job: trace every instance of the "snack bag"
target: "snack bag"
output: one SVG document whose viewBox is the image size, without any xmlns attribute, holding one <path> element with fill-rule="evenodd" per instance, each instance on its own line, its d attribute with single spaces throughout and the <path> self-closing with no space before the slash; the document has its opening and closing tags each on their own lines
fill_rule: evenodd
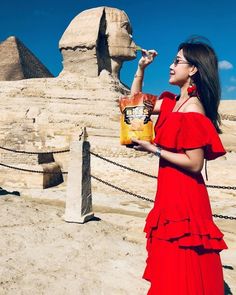
<svg viewBox="0 0 236 295">
<path fill-rule="evenodd" d="M 149 94 L 145 94 L 140 92 L 136 94 L 131 97 L 124 97 L 120 99 L 120 109 L 122 114 L 120 121 L 120 144 L 125 145 L 132 146 L 131 138 L 138 138 L 136 139 L 152 142 L 154 138 L 153 124 L 150 118 L 157 98 L 157 96 Z"/>
</svg>

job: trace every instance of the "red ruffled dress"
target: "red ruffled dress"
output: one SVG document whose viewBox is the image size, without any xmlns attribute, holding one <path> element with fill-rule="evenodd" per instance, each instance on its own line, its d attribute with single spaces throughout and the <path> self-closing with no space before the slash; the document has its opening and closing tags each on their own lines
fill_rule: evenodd
<svg viewBox="0 0 236 295">
<path fill-rule="evenodd" d="M 148 257 L 147 264 L 143 277 L 152 283 L 147 295 L 224 295 L 224 285 L 222 267 L 219 252 L 227 247 L 223 239 L 223 234 L 214 223 L 207 190 L 201 173 L 191 173 L 165 160 L 160 157 L 157 190 L 154 206 L 146 218 L 146 224 L 144 230 L 146 232 Z M 154 142 L 163 149 L 177 153 L 184 153 L 185 150 L 203 147 L 205 160 L 212 160 L 225 154 L 224 148 L 212 122 L 202 114 L 194 112 L 172 112 L 176 102 L 176 96 L 168 91 L 162 94 L 163 100 L 160 114 L 155 127 L 156 136 Z"/>
</svg>

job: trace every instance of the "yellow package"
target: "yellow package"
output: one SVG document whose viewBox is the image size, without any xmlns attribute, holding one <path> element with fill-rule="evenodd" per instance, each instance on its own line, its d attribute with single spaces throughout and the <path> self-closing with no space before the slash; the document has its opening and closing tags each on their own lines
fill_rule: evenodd
<svg viewBox="0 0 236 295">
<path fill-rule="evenodd" d="M 153 123 L 150 118 L 157 98 L 158 97 L 150 94 L 145 94 L 140 92 L 136 94 L 131 97 L 124 97 L 120 99 L 120 109 L 122 114 L 120 121 L 120 143 L 123 145 L 132 145 L 131 138 L 135 138 L 140 140 L 144 140 L 149 142 L 153 142 L 154 136 Z"/>
</svg>

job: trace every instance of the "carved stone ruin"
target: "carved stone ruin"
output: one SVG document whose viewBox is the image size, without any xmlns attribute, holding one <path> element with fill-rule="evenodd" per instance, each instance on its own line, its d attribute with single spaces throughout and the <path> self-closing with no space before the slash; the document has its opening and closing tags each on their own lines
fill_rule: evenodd
<svg viewBox="0 0 236 295">
<path fill-rule="evenodd" d="M 90 143 L 94 151 L 104 156 L 117 157 L 121 156 L 128 157 L 138 153 L 120 145 L 119 140 L 120 110 L 117 102 L 121 96 L 129 94 L 130 89 L 119 80 L 120 70 L 123 62 L 133 59 L 136 55 L 135 43 L 130 35 L 132 31 L 130 22 L 125 12 L 116 8 L 104 7 L 97 7 L 79 13 L 71 22 L 60 40 L 60 50 L 62 54 L 64 68 L 57 78 L 26 79 L 15 81 L 0 81 L 0 103 L 2 114 L 0 121 L 0 133 L 1 145 L 15 150 L 32 151 L 54 151 L 67 149 L 71 141 L 72 135 L 83 126 L 87 127 Z M 62 177 L 61 170 L 68 171 L 68 153 L 54 154 L 55 162 L 40 164 L 36 156 L 32 155 L 8 153 L 1 149 L 0 154 L 2 163 L 34 170 L 43 170 L 45 174 L 27 173 L 22 174 L 16 171 L 0 168 L 1 184 L 10 189 L 17 186 L 21 191 L 30 189 L 34 192 L 38 189 L 36 196 L 48 195 L 50 190 L 44 192 L 42 189 L 59 183 L 55 189 L 63 190 L 67 184 L 67 176 Z M 11 37 L 8 44 L 15 44 L 15 39 Z M 15 59 L 12 59 L 13 63 L 10 68 L 14 68 Z M 60 172 L 55 175 L 50 172 Z M 32 67 L 37 70 L 37 65 Z M 8 56 L 12 56 L 11 50 Z M 64 178 L 65 182 L 61 183 Z"/>
<path fill-rule="evenodd" d="M 64 68 L 60 75 L 72 74 L 76 74 L 88 77 L 97 77 L 104 72 L 111 75 L 115 78 L 119 78 L 121 66 L 124 61 L 134 59 L 136 56 L 136 46 L 132 38 L 132 29 L 128 17 L 124 11 L 115 8 L 105 7 L 99 7 L 97 8 L 89 9 L 84 11 L 75 17 L 71 22 L 61 38 L 59 43 L 59 47 L 63 57 L 63 64 Z"/>
<path fill-rule="evenodd" d="M 90 145 L 87 139 L 87 135 L 85 127 L 82 132 L 76 140 L 72 141 L 70 148 L 70 156 L 68 170 L 67 188 L 66 203 L 65 215 L 64 217 L 65 221 L 70 222 L 83 223 L 89 220 L 94 217 L 92 210 L 92 196 L 91 187 L 90 164 Z"/>
</svg>

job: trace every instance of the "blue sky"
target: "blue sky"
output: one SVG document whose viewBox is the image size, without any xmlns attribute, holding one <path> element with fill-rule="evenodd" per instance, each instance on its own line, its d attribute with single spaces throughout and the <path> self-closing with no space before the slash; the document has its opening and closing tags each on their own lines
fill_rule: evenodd
<svg viewBox="0 0 236 295">
<path fill-rule="evenodd" d="M 125 11 L 128 15 L 133 28 L 133 38 L 136 43 L 144 48 L 157 50 L 159 54 L 153 64 L 147 69 L 144 84 L 144 92 L 159 94 L 164 90 L 168 90 L 178 93 L 178 88 L 168 85 L 169 66 L 176 53 L 178 45 L 192 35 L 200 35 L 209 39 L 217 54 L 220 62 L 220 74 L 222 89 L 222 99 L 236 99 L 236 43 L 235 39 L 236 23 L 236 0 L 217 1 L 199 0 L 194 2 L 187 0 L 178 1 L 174 0 L 145 0 L 141 1 L 127 0 L 51 0 L 27 0 L 23 1 L 15 0 L 1 2 L 0 19 L 0 42 L 4 40 L 9 36 L 17 36 L 47 67 L 56 77 L 62 68 L 62 59 L 58 47 L 59 40 L 71 20 L 82 11 L 93 7 L 104 6 L 116 7 Z M 138 59 L 124 63 L 121 73 L 121 80 L 130 87 L 136 68 Z"/>
</svg>

